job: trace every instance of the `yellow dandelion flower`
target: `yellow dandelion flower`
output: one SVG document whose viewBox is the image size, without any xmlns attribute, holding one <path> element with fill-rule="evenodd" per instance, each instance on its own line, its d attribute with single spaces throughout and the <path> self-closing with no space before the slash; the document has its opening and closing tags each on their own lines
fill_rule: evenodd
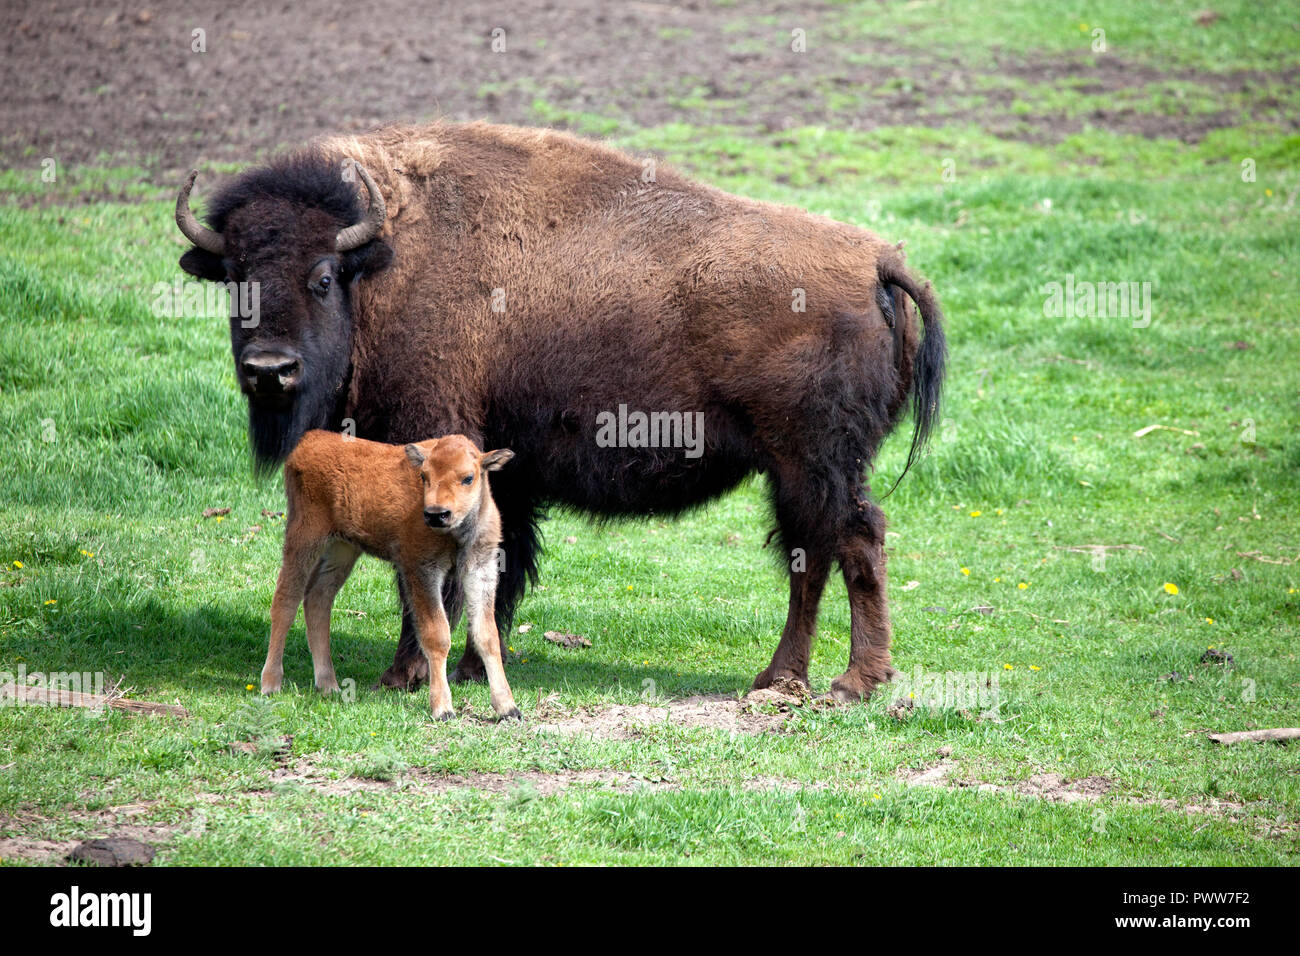
<svg viewBox="0 0 1300 956">
<path fill-rule="evenodd" d="M 996 509 L 996 514 L 1000 516 L 1004 514 L 1004 509 L 998 508 L 1000 509 Z"/>
<path fill-rule="evenodd" d="M 873 800 L 877 800 L 877 801 L 881 799 L 881 795 L 878 793 L 873 793 L 872 798 Z"/>
<path fill-rule="evenodd" d="M 253 684 L 249 683 L 248 685 L 247 683 L 245 688 L 247 691 L 251 691 L 255 689 Z"/>
<path fill-rule="evenodd" d="M 52 599 L 44 601 L 44 605 L 47 606 L 56 605 L 58 600 Z"/>
<path fill-rule="evenodd" d="M 1003 665 L 1005 670 L 1009 671 L 1014 670 L 1014 666 L 1008 663 Z"/>
<path fill-rule="evenodd" d="M 13 563 L 13 567 L 17 569 L 22 569 L 24 566 L 21 561 L 15 560 Z"/>
<path fill-rule="evenodd" d="M 1018 589 L 1023 590 L 1027 589 L 1030 585 L 1026 582 L 1021 582 L 1017 585 Z"/>
<path fill-rule="evenodd" d="M 1172 595 L 1176 595 L 1179 593 L 1179 589 L 1177 585 L 1167 581 L 1163 586 L 1164 591 L 1168 594 Z"/>
<path fill-rule="evenodd" d="M 966 567 L 962 567 L 960 570 L 963 575 L 968 576 L 970 575 L 970 570 Z"/>
<path fill-rule="evenodd" d="M 629 584 L 628 586 L 627 584 L 626 590 L 630 591 L 633 590 L 633 586 Z"/>
<path fill-rule="evenodd" d="M 974 517 L 973 518 L 981 516 L 982 512 L 979 510 L 972 510 L 970 513 L 970 517 Z"/>
<path fill-rule="evenodd" d="M 1211 625 L 1215 622 L 1212 618 L 1206 617 L 1205 620 L 1206 623 Z"/>
<path fill-rule="evenodd" d="M 1029 669 L 1032 671 L 1040 671 L 1041 669 L 1042 668 L 1036 665 L 1029 665 Z"/>
<path fill-rule="evenodd" d="M 1001 579 L 1000 577 L 996 577 L 993 579 L 994 583 L 1000 583 Z"/>
</svg>

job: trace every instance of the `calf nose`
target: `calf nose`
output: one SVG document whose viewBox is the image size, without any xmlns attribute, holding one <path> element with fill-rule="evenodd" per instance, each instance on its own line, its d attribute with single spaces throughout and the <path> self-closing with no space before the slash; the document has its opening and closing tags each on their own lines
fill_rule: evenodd
<svg viewBox="0 0 1300 956">
<path fill-rule="evenodd" d="M 424 515 L 427 524 L 432 527 L 446 527 L 449 525 L 452 512 L 437 506 L 429 506 L 424 509 Z"/>
<path fill-rule="evenodd" d="M 274 394 L 292 391 L 297 388 L 301 377 L 302 367 L 300 359 L 294 356 L 279 352 L 246 352 L 240 359 L 240 373 L 246 388 L 259 394 Z"/>
</svg>

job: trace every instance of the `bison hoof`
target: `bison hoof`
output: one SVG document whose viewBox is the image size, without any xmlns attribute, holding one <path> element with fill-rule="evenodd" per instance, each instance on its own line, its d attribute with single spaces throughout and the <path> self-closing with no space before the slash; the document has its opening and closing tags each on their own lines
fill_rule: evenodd
<svg viewBox="0 0 1300 956">
<path fill-rule="evenodd" d="M 505 713 L 499 715 L 499 721 L 523 721 L 524 717 L 518 707 L 515 707 Z"/>
<path fill-rule="evenodd" d="M 851 703 L 856 703 L 869 698 L 876 688 L 882 681 L 874 678 L 862 676 L 850 673 L 845 673 L 831 682 L 830 696 L 839 701 Z"/>
<path fill-rule="evenodd" d="M 486 670 L 480 662 L 478 666 L 466 665 L 463 660 L 454 670 L 448 679 L 450 683 L 486 682 Z"/>
<path fill-rule="evenodd" d="M 806 672 L 799 673 L 787 668 L 774 669 L 770 666 L 755 677 L 751 690 L 761 690 L 777 685 L 787 685 L 792 682 L 797 682 L 807 687 L 811 686 Z"/>
<path fill-rule="evenodd" d="M 433 713 L 433 720 L 441 722 L 451 720 L 455 715 L 453 708 L 445 711 Z"/>
<path fill-rule="evenodd" d="M 408 663 L 395 663 L 382 674 L 374 689 L 390 688 L 403 689 L 409 691 L 415 690 L 428 680 L 427 661 L 421 660 Z"/>
</svg>

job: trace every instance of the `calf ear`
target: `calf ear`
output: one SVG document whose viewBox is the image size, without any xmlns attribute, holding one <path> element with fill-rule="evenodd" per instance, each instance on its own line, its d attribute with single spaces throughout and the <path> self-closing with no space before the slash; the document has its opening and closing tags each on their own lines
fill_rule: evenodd
<svg viewBox="0 0 1300 956">
<path fill-rule="evenodd" d="M 194 247 L 183 254 L 179 261 L 181 268 L 189 274 L 198 278 L 214 281 L 220 281 L 226 279 L 226 271 L 222 257 L 201 249 Z"/>
<path fill-rule="evenodd" d="M 394 253 L 391 247 L 381 240 L 374 240 L 361 247 L 343 254 L 340 264 L 340 272 L 350 280 L 381 272 L 391 264 L 394 258 Z"/>
<path fill-rule="evenodd" d="M 513 450 L 503 448 L 484 453 L 480 460 L 481 467 L 487 471 L 495 471 L 499 470 L 511 460 L 515 457 Z"/>
<path fill-rule="evenodd" d="M 408 460 L 414 468 L 418 469 L 422 467 L 426 459 L 426 455 L 418 445 L 413 444 L 409 444 L 404 447 L 404 451 Z"/>
</svg>

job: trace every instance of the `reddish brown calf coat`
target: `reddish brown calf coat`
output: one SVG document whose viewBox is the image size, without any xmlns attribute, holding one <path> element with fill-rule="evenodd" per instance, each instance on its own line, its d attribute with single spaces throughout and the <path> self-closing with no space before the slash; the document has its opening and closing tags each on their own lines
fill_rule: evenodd
<svg viewBox="0 0 1300 956">
<path fill-rule="evenodd" d="M 488 487 L 486 472 L 500 468 L 513 456 L 507 449 L 481 453 L 466 437 L 457 434 L 401 447 L 362 440 L 324 431 L 308 431 L 285 463 L 285 479 L 288 507 L 283 561 L 272 607 L 272 631 L 260 687 L 264 694 L 280 690 L 285 639 L 302 602 L 318 691 L 329 693 L 338 689 L 329 647 L 329 618 L 334 599 L 362 551 L 395 564 L 411 602 L 419 641 L 429 664 L 431 709 L 435 718 L 446 719 L 454 713 L 446 674 L 446 659 L 450 644 L 450 626 L 441 598 L 444 579 L 454 573 L 464 594 L 469 640 L 485 661 L 494 710 L 501 717 L 519 717 L 503 668 L 493 611 L 501 534 L 500 517 Z"/>
</svg>

